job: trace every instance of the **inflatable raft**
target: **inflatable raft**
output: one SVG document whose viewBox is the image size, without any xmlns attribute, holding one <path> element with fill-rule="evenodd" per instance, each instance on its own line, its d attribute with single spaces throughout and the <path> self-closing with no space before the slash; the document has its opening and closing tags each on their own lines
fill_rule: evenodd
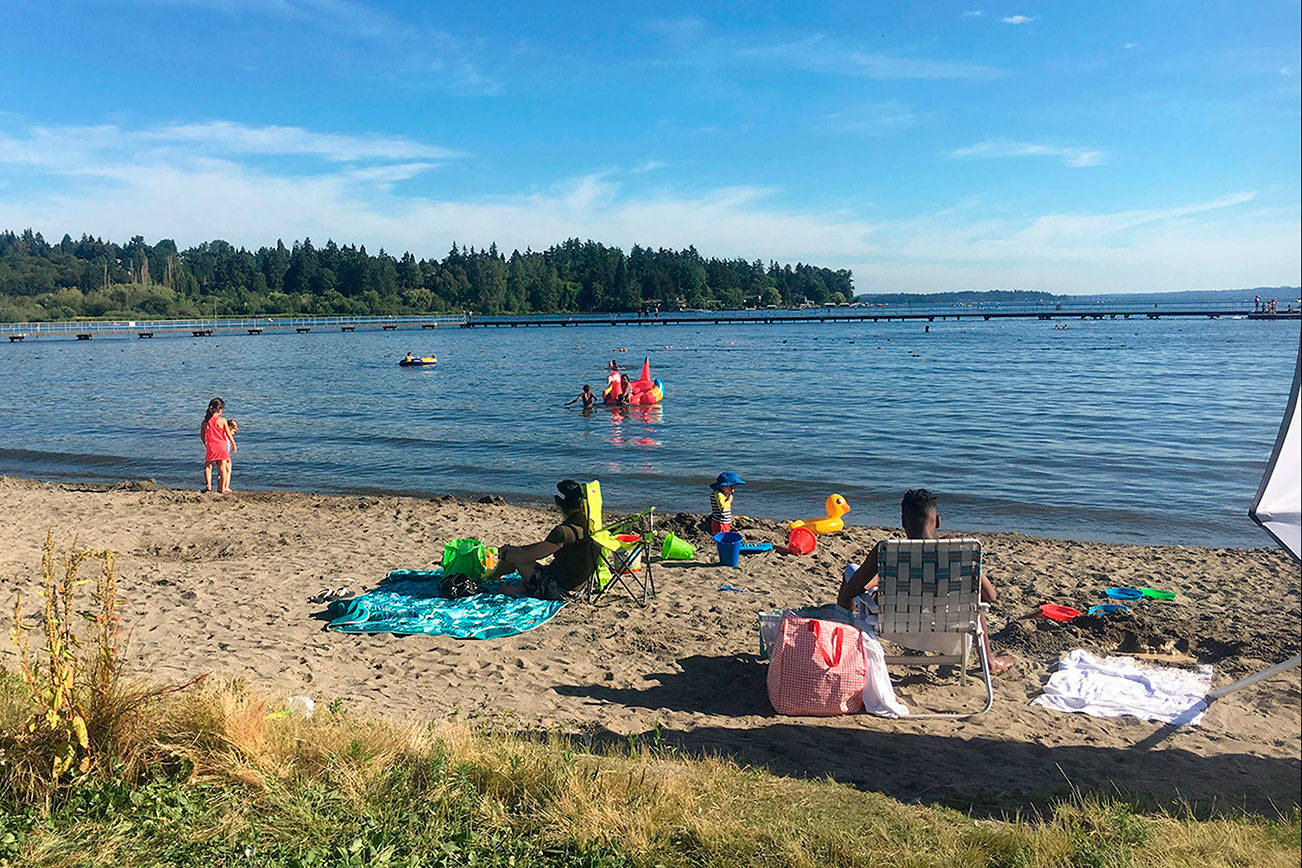
<svg viewBox="0 0 1302 868">
<path fill-rule="evenodd" d="M 418 366 L 433 365 L 437 363 L 437 357 L 430 356 L 426 357 L 407 359 L 403 359 L 399 361 L 399 365 L 404 367 L 411 366 Z"/>
<path fill-rule="evenodd" d="M 649 356 L 644 361 L 639 378 L 628 383 L 629 401 L 630 405 L 658 405 L 663 399 L 664 393 L 663 384 L 658 378 L 651 379 L 649 367 Z M 619 404 L 623 388 L 621 381 L 612 376 L 608 386 L 603 390 L 602 399 L 605 404 Z"/>
</svg>

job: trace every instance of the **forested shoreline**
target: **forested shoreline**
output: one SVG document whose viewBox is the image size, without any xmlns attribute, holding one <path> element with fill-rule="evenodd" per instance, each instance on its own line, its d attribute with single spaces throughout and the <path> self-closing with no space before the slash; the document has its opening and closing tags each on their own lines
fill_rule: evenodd
<svg viewBox="0 0 1302 868">
<path fill-rule="evenodd" d="M 252 315 L 390 315 L 464 311 L 488 313 L 632 312 L 654 307 L 661 310 L 837 303 L 854 299 L 851 271 L 808 265 L 702 257 L 693 247 L 680 251 L 634 246 L 629 252 L 589 240 L 571 239 L 542 251 L 501 253 L 494 244 L 484 250 L 454 245 L 444 259 L 419 259 L 411 254 L 368 253 L 364 245 L 338 245 L 332 240 L 318 248 L 308 239 L 250 250 L 215 239 L 183 250 L 167 238 L 150 245 L 139 235 L 123 245 L 85 235 L 52 244 L 32 230 L 0 232 L 0 322 L 35 322 L 78 318 L 175 318 Z"/>
</svg>

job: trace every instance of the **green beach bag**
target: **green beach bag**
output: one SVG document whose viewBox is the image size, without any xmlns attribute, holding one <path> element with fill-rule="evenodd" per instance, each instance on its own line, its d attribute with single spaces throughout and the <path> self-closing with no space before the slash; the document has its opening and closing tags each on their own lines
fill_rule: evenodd
<svg viewBox="0 0 1302 868">
<path fill-rule="evenodd" d="M 480 540 L 458 538 L 445 543 L 441 564 L 444 574 L 460 574 L 476 579 L 482 578 L 486 571 L 485 547 Z"/>
</svg>

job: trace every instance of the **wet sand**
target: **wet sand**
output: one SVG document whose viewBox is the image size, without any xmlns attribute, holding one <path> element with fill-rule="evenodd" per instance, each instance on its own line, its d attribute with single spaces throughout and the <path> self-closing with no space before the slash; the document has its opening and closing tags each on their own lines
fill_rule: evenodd
<svg viewBox="0 0 1302 868">
<path fill-rule="evenodd" d="M 1297 670 L 1215 702 L 1199 727 L 1177 730 L 1129 718 L 1102 720 L 1030 706 L 1061 652 L 1074 647 L 1164 655 L 1167 661 L 1211 662 L 1218 685 L 1297 652 L 1302 622 L 1298 567 L 1280 550 L 1250 549 L 1138 546 L 1039 539 L 1015 533 L 982 534 L 986 568 L 1001 593 L 991 623 L 997 651 L 1014 653 L 1020 665 L 996 682 L 996 706 L 987 716 L 966 721 L 893 721 L 858 715 L 827 720 L 774 715 L 765 692 L 765 664 L 757 660 L 756 612 L 767 609 L 832 602 L 844 563 L 861 556 L 890 529 L 855 527 L 821 538 L 812 556 L 748 555 L 737 570 L 713 565 L 713 545 L 696 515 L 658 515 L 657 525 L 697 543 L 699 560 L 654 565 L 659 594 L 645 610 L 612 594 L 595 606 L 575 602 L 538 630 L 497 641 L 461 641 L 443 637 L 339 634 L 323 631 L 323 606 L 306 600 L 323 586 L 363 590 L 379 583 L 389 569 L 436 566 L 445 539 L 475 536 L 490 544 L 535 541 L 555 522 L 555 513 L 501 502 L 239 491 L 225 496 L 159 489 L 150 482 L 88 487 L 0 477 L 0 588 L 33 585 L 47 527 L 65 544 L 79 533 L 82 544 L 116 550 L 134 676 L 169 684 L 206 672 L 242 678 L 266 692 L 313 695 L 319 707 L 337 698 L 348 708 L 419 720 L 458 718 L 526 731 L 556 730 L 595 741 L 636 736 L 693 751 L 710 751 L 784 774 L 835 778 L 904 799 L 958 804 L 979 811 L 1019 810 L 1070 787 L 1124 790 L 1170 804 L 1182 802 L 1275 814 L 1298 804 L 1302 775 L 1302 703 Z M 1135 617 L 1057 626 L 1031 616 L 1043 601 L 1086 607 L 1109 585 L 1151 586 L 1179 592 L 1177 602 L 1146 602 Z M 932 670 L 901 670 L 895 675 L 899 696 L 915 710 L 948 710 L 981 702 L 979 678 L 963 685 Z M 782 541 L 786 534 L 778 523 L 740 518 L 737 525 L 752 540 Z M 0 662 L 12 659 L 12 648 L 4 642 Z M 748 593 L 720 592 L 725 583 Z"/>
</svg>

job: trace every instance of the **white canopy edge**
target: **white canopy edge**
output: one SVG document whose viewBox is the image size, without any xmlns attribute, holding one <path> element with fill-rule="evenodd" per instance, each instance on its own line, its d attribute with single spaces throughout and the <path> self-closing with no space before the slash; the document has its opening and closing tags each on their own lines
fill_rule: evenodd
<svg viewBox="0 0 1302 868">
<path fill-rule="evenodd" d="M 1300 379 L 1302 375 L 1302 347 L 1300 347 L 1289 402 L 1278 433 L 1271 459 L 1249 512 L 1250 516 L 1296 559 L 1302 561 L 1302 440 L 1299 435 L 1298 408 Z"/>
</svg>

